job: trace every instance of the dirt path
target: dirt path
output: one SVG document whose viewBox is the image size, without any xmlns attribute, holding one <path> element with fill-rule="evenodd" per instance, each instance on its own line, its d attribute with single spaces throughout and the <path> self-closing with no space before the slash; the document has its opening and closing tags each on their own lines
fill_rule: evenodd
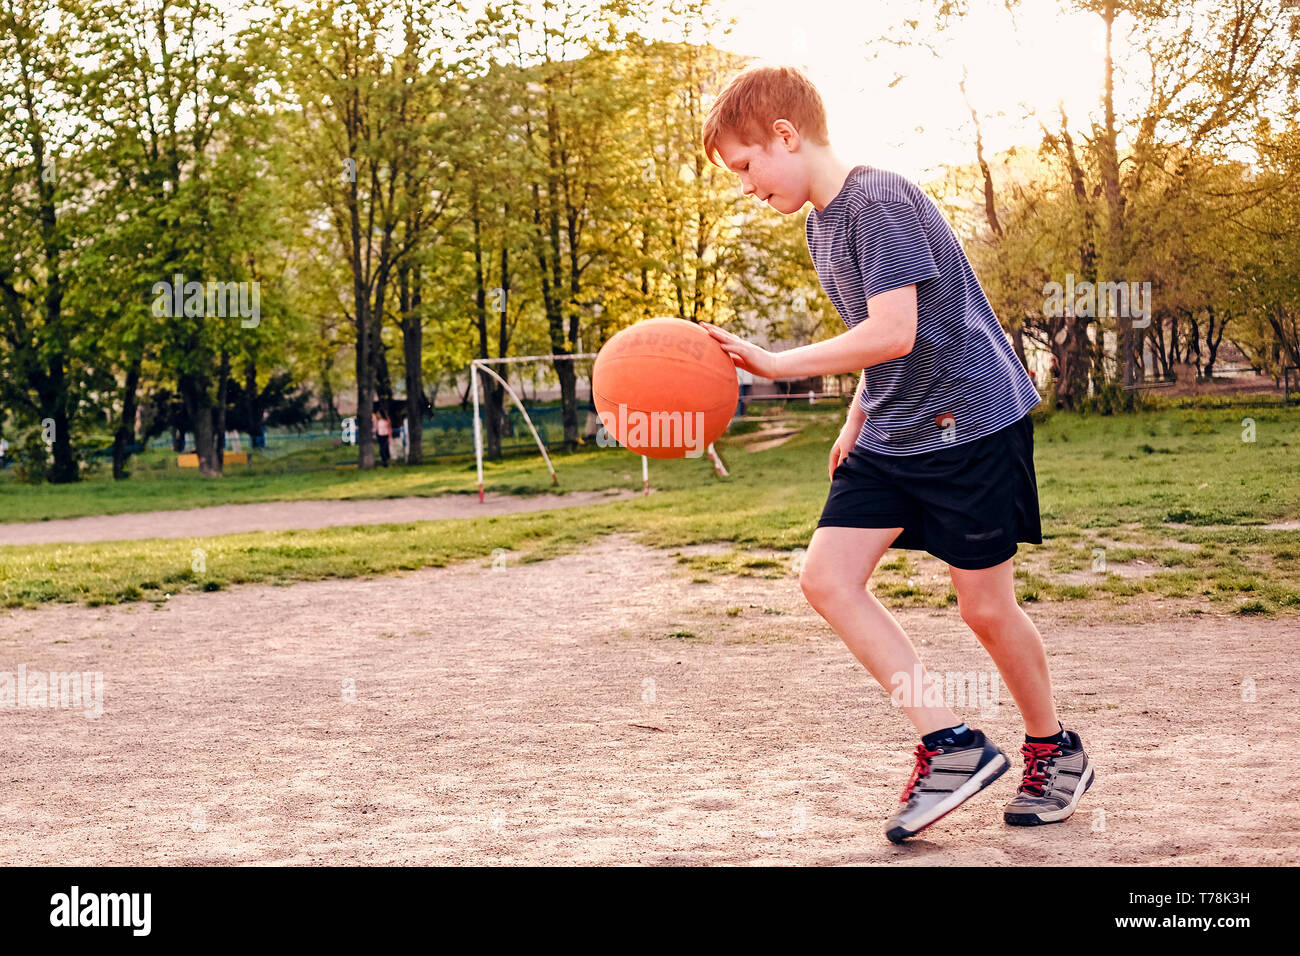
<svg viewBox="0 0 1300 956">
<path fill-rule="evenodd" d="M 841 864 L 1296 864 L 1300 859 L 1296 748 L 1281 745 L 1299 730 L 1295 621 L 1189 615 L 1187 604 L 1116 609 L 1100 602 L 1029 606 L 1048 645 L 1062 713 L 1088 744 L 1099 778 L 1073 820 L 1026 831 L 1003 826 L 999 809 L 1015 788 L 1015 772 L 905 848 L 887 844 L 880 829 L 908 776 L 914 739 L 902 715 L 806 604 L 795 579 L 723 578 L 696 584 L 669 552 L 647 550 L 618 535 L 550 561 L 491 569 L 483 562 L 369 580 L 333 580 L 176 596 L 166 606 L 58 607 L 0 612 L 0 672 L 99 671 L 103 676 L 102 716 L 54 708 L 0 708 L 0 864 L 760 863 Z M 898 613 L 933 671 L 978 671 L 990 665 L 954 611 L 918 609 Z M 1005 689 L 999 701 L 960 709 L 1014 756 L 1022 728 Z"/>
<path fill-rule="evenodd" d="M 523 496 L 486 493 L 482 504 L 475 495 L 450 494 L 433 497 L 407 497 L 384 499 L 279 501 L 17 523 L 0 524 L 0 545 L 196 537 L 255 531 L 303 529 L 486 516 L 569 507 L 634 497 L 638 491 L 624 490 Z"/>
</svg>

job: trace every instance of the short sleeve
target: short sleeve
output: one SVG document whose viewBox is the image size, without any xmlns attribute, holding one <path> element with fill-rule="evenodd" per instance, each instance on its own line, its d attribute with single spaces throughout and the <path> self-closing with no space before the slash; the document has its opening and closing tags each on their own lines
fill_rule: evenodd
<svg viewBox="0 0 1300 956">
<path fill-rule="evenodd" d="M 865 298 L 937 277 L 939 273 L 925 232 L 912 205 L 902 202 L 869 202 L 855 215 L 852 230 L 855 252 L 863 279 Z"/>
</svg>

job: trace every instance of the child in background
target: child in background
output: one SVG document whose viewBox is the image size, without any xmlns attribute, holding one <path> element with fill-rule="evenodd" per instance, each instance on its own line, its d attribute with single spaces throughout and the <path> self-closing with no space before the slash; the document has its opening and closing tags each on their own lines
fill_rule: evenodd
<svg viewBox="0 0 1300 956">
<path fill-rule="evenodd" d="M 391 435 L 391 423 L 383 412 L 377 412 L 375 418 L 375 428 L 376 438 L 381 458 L 381 463 L 384 467 L 388 466 L 390 454 L 389 447 L 389 439 Z"/>
</svg>

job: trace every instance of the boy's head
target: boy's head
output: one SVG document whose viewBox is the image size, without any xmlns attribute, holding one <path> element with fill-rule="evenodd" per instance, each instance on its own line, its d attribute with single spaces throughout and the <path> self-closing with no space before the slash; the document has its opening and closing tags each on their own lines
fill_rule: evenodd
<svg viewBox="0 0 1300 956">
<path fill-rule="evenodd" d="M 752 194 L 784 213 L 798 212 L 809 199 L 813 158 L 819 148 L 829 147 L 825 108 L 817 89 L 802 71 L 792 66 L 757 66 L 748 68 L 732 79 L 718 96 L 703 125 L 703 143 L 707 159 L 739 175 L 745 195 Z"/>
</svg>

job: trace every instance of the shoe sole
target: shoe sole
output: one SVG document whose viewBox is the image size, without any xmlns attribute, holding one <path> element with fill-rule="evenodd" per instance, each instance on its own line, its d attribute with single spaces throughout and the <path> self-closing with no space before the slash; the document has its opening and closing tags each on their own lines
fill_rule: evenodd
<svg viewBox="0 0 1300 956">
<path fill-rule="evenodd" d="M 895 826 L 886 831 L 886 838 L 895 844 L 900 843 L 936 822 L 961 805 L 981 790 L 987 787 L 1005 773 L 1010 765 L 1004 754 L 1000 752 L 946 799 L 931 809 L 923 823 L 909 827 L 903 826 Z"/>
<path fill-rule="evenodd" d="M 1007 824 L 1015 826 L 1036 826 L 1062 822 L 1072 816 L 1079 801 L 1090 787 L 1095 777 L 1092 766 L 1089 765 L 1081 781 L 1081 785 L 1075 792 L 1069 804 L 1065 807 L 1058 810 L 1039 813 L 1004 813 L 1004 819 Z"/>
</svg>

